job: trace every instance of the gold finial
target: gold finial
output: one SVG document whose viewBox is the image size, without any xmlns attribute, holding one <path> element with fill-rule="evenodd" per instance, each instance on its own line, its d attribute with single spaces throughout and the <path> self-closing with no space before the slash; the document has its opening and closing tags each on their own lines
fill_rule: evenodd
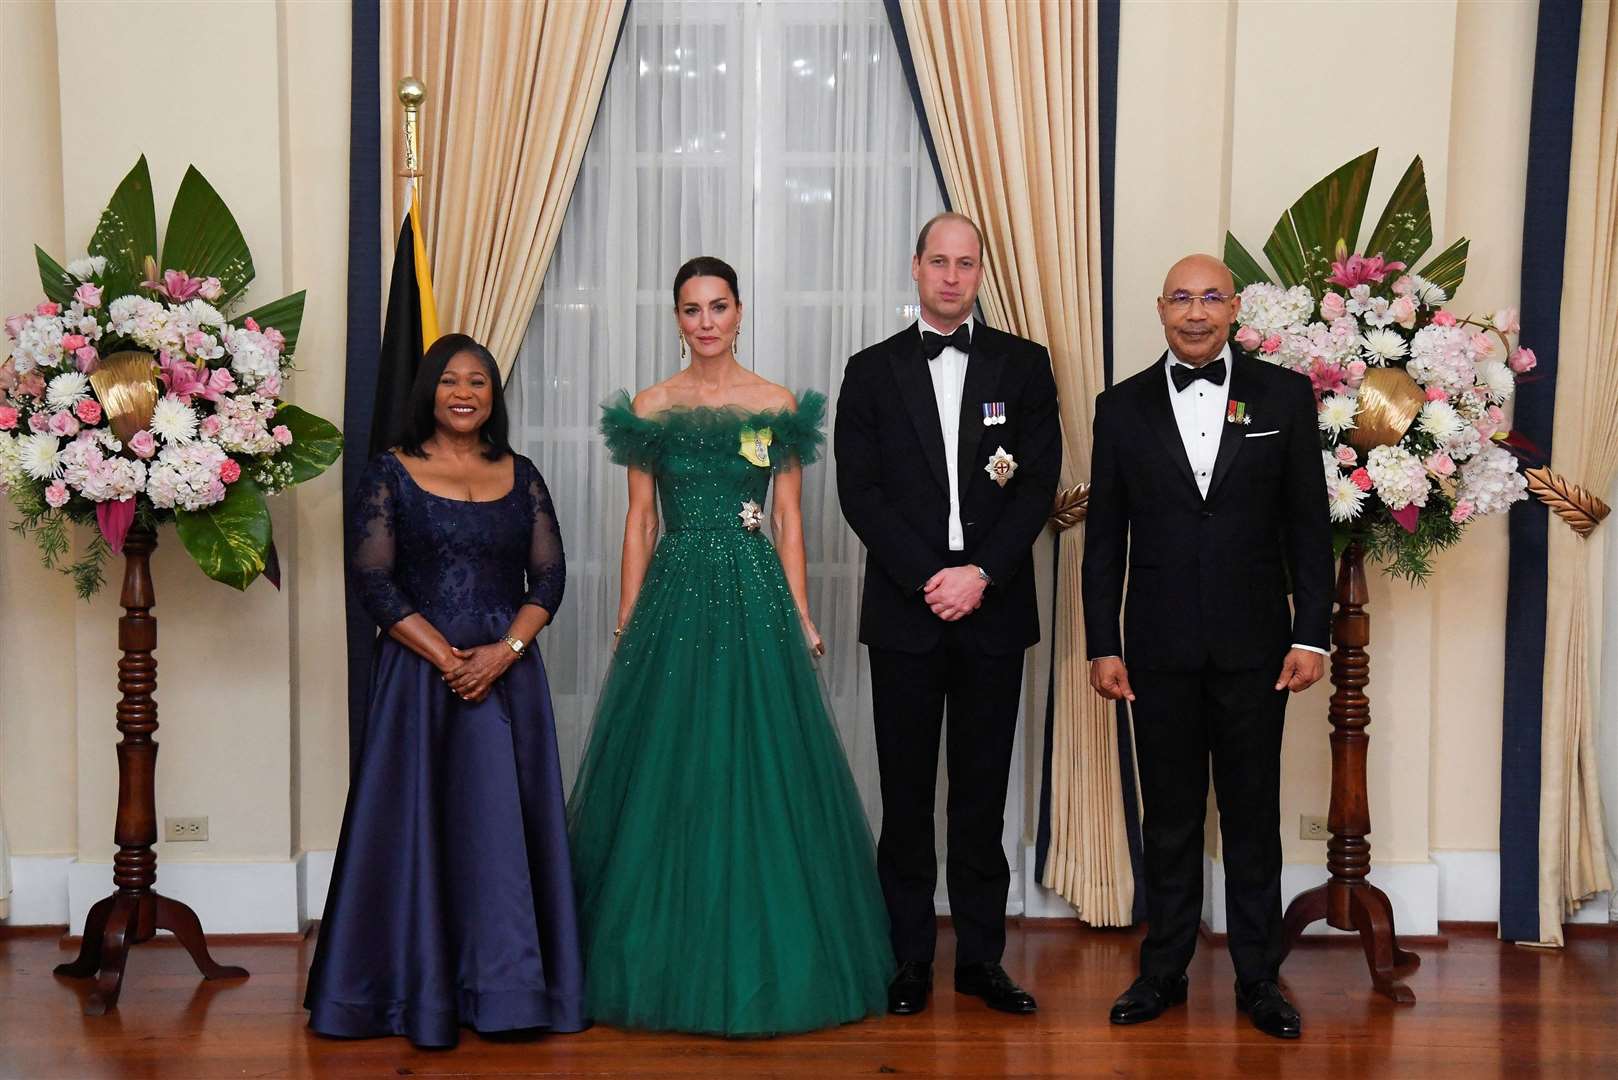
<svg viewBox="0 0 1618 1080">
<path fill-rule="evenodd" d="M 419 149 L 419 110 L 425 99 L 426 91 L 424 84 L 414 76 L 405 76 L 397 83 L 397 95 L 404 108 L 405 113 L 403 130 L 405 149 L 405 164 L 399 175 L 408 178 L 421 177 Z"/>
</svg>

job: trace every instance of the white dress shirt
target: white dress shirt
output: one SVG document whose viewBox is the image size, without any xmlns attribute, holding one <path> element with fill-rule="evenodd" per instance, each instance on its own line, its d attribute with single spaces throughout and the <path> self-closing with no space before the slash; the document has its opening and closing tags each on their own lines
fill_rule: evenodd
<svg viewBox="0 0 1618 1080">
<path fill-rule="evenodd" d="M 1222 434 L 1229 393 L 1232 361 L 1230 346 L 1227 344 L 1216 360 L 1222 359 L 1226 367 L 1223 383 L 1214 384 L 1206 380 L 1195 380 L 1182 391 L 1176 388 L 1170 372 L 1173 367 L 1192 368 L 1170 354 L 1168 363 L 1164 365 L 1164 378 L 1167 383 L 1175 420 L 1192 469 L 1194 479 L 1202 496 L 1207 497 Z"/>
<path fill-rule="evenodd" d="M 948 548 L 952 551 L 964 551 L 964 532 L 961 520 L 959 493 L 958 437 L 965 375 L 969 360 L 966 354 L 952 346 L 946 346 L 939 355 L 928 362 L 944 442 L 950 502 L 948 526 Z M 918 319 L 919 332 L 942 333 L 923 319 Z M 972 330 L 973 318 L 969 315 L 963 324 Z"/>
</svg>

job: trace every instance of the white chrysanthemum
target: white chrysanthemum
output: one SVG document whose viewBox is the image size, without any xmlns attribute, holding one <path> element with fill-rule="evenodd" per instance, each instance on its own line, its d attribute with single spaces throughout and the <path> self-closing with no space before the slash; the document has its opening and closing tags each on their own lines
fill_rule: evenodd
<svg viewBox="0 0 1618 1080">
<path fill-rule="evenodd" d="M 1426 280 L 1418 275 L 1412 274 L 1411 279 L 1412 290 L 1411 295 L 1422 305 L 1431 308 L 1435 308 L 1447 301 L 1449 297 L 1445 290 L 1436 284 Z"/>
<path fill-rule="evenodd" d="M 1515 387 L 1515 375 L 1506 363 L 1497 359 L 1490 359 L 1476 365 L 1477 385 L 1485 387 L 1487 400 L 1494 404 L 1503 404 L 1513 396 Z"/>
<path fill-rule="evenodd" d="M 1403 336 L 1394 330 L 1379 327 L 1367 331 L 1359 338 L 1365 361 L 1372 366 L 1383 366 L 1406 355 L 1408 351 L 1408 346 Z"/>
<path fill-rule="evenodd" d="M 107 308 L 108 320 L 116 332 L 127 333 L 142 305 L 151 303 L 138 295 L 125 295 L 113 300 Z"/>
<path fill-rule="evenodd" d="M 48 433 L 35 433 L 20 437 L 17 445 L 18 465 L 25 475 L 36 480 L 53 480 L 61 473 L 62 465 L 60 450 L 60 439 Z"/>
<path fill-rule="evenodd" d="M 1368 494 L 1357 486 L 1346 476 L 1339 474 L 1328 481 L 1328 506 L 1330 518 L 1335 522 L 1347 522 L 1359 517 Z"/>
<path fill-rule="evenodd" d="M 184 304 L 181 310 L 184 317 L 191 325 L 198 327 L 210 326 L 218 328 L 223 326 L 225 322 L 224 316 L 214 307 L 202 299 L 194 299 Z"/>
<path fill-rule="evenodd" d="M 1518 469 L 1517 459 L 1508 451 L 1497 445 L 1490 444 L 1482 449 L 1459 470 L 1458 498 L 1472 503 L 1478 516 L 1504 512 L 1513 503 L 1527 498 L 1527 482 Z"/>
<path fill-rule="evenodd" d="M 1343 431 L 1355 427 L 1355 416 L 1358 410 L 1357 396 L 1349 394 L 1330 394 L 1322 397 L 1317 416 L 1317 421 L 1320 429 L 1334 436 L 1340 436 Z"/>
<path fill-rule="evenodd" d="M 1435 400 L 1424 404 L 1416 421 L 1417 428 L 1429 435 L 1441 445 L 1456 437 L 1467 425 L 1465 421 L 1447 401 Z"/>
<path fill-rule="evenodd" d="M 85 375 L 77 371 L 67 371 L 53 377 L 48 383 L 46 393 L 46 403 L 52 408 L 58 410 L 71 409 L 76 403 L 90 396 L 90 383 Z"/>
<path fill-rule="evenodd" d="M 70 261 L 65 268 L 66 272 L 81 281 L 88 281 L 104 272 L 107 264 L 106 258 L 97 254 Z"/>
<path fill-rule="evenodd" d="M 1410 505 L 1425 506 L 1429 490 L 1429 483 L 1423 462 L 1409 452 L 1397 446 L 1378 446 L 1369 451 L 1365 466 L 1378 496 L 1390 510 L 1399 510 Z"/>
<path fill-rule="evenodd" d="M 197 436 L 198 418 L 194 410 L 187 404 L 175 398 L 166 397 L 158 401 L 149 424 L 149 429 L 157 436 L 167 442 L 190 442 Z"/>
</svg>

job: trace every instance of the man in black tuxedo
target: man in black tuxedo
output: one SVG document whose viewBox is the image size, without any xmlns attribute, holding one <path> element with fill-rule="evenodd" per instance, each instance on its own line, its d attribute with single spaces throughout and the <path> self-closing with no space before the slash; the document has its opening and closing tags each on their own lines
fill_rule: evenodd
<svg viewBox="0 0 1618 1080">
<path fill-rule="evenodd" d="M 1297 1038 L 1302 1022 L 1276 982 L 1283 949 L 1280 897 L 1279 776 L 1286 693 L 1304 690 L 1322 675 L 1332 601 L 1332 551 L 1314 396 L 1305 376 L 1231 351 L 1228 331 L 1241 304 L 1228 269 L 1211 256 L 1193 254 L 1171 268 L 1156 306 L 1170 347 L 1159 362 L 1101 394 L 1095 406 L 1093 459 L 1082 578 L 1091 685 L 1106 698 L 1131 701 L 1144 810 L 1144 861 L 1149 929 L 1140 952 L 1140 976 L 1112 1007 L 1113 1024 L 1141 1023 L 1184 1001 L 1201 910 L 1204 819 L 1211 757 L 1225 853 L 1228 942 L 1237 975 L 1236 1000 L 1260 1030 L 1279 1037 Z"/>
<path fill-rule="evenodd" d="M 1050 512 L 1060 471 L 1061 433 L 1049 356 L 1045 347 L 984 325 L 971 316 L 982 273 L 982 237 L 976 225 L 959 214 L 941 214 L 922 228 L 911 267 L 921 303 L 920 322 L 849 359 L 837 408 L 835 443 L 839 495 L 844 515 L 868 551 L 859 637 L 869 651 L 884 816 L 877 856 L 899 970 L 889 990 L 889 1011 L 910 1015 L 926 1008 L 936 934 L 934 804 L 940 730 L 948 703 L 947 883 L 957 942 L 954 987 L 1006 1012 L 1033 1013 L 1037 1003 L 1008 977 L 1000 965 L 1010 873 L 1000 841 L 1026 649 L 1040 638 L 1030 550 Z"/>
</svg>

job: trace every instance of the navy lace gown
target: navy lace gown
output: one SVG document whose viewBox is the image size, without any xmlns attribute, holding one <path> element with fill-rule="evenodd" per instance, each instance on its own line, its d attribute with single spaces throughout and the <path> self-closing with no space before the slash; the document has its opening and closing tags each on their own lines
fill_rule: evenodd
<svg viewBox="0 0 1618 1080">
<path fill-rule="evenodd" d="M 463 1025 L 485 1032 L 531 1027 L 573 1032 L 584 1027 L 582 973 L 557 745 L 547 679 L 537 648 L 527 650 L 479 704 L 456 698 L 432 665 L 385 634 L 378 639 L 365 731 L 354 767 L 330 891 L 305 999 L 313 1031 L 350 1038 L 401 1034 L 421 1046 L 453 1045 Z M 563 594 L 566 564 L 548 490 L 533 463 L 518 455 L 512 492 L 493 502 L 468 502 L 436 496 L 420 488 L 391 453 L 372 461 L 361 483 L 350 528 L 349 562 L 365 607 L 383 629 L 418 611 L 459 648 L 499 641 L 520 605 L 533 602 L 554 614 Z"/>
</svg>

